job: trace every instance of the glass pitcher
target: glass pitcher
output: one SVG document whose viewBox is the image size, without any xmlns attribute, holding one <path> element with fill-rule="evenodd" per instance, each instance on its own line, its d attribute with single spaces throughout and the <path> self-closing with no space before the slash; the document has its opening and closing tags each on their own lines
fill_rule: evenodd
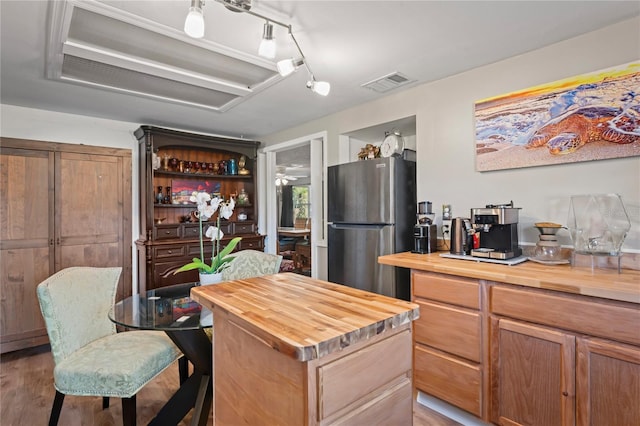
<svg viewBox="0 0 640 426">
<path fill-rule="evenodd" d="M 622 245 L 630 228 L 631 224 L 620 195 L 616 194 L 590 194 L 571 196 L 568 219 L 568 226 L 574 246 L 574 252 L 579 254 L 619 256 Z"/>
</svg>

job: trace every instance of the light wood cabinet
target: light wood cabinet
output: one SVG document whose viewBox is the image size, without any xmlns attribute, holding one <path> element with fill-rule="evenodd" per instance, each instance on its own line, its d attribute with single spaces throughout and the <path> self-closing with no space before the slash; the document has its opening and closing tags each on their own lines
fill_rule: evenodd
<svg viewBox="0 0 640 426">
<path fill-rule="evenodd" d="M 127 150 L 2 138 L 0 150 L 0 239 L 2 308 L 0 322 L 2 353 L 48 342 L 36 295 L 36 285 L 57 271 L 72 266 L 121 266 L 123 269 L 116 298 L 120 299 L 131 295 L 131 152 Z"/>
<path fill-rule="evenodd" d="M 487 410 L 483 390 L 486 386 L 485 364 L 487 356 L 483 342 L 485 330 L 483 316 L 480 310 L 482 303 L 480 283 L 475 280 L 433 273 L 412 271 L 412 301 L 420 306 L 420 316 L 414 323 L 414 384 L 417 389 L 448 402 L 481 418 Z"/>
<path fill-rule="evenodd" d="M 522 425 L 569 426 L 575 424 L 574 406 L 575 398 L 575 337 L 563 332 L 529 324 L 517 322 L 506 319 L 493 319 L 492 324 L 492 347 L 494 351 L 492 359 L 494 405 L 492 422 L 502 425 Z"/>
<path fill-rule="evenodd" d="M 216 328 L 214 335 L 215 402 L 214 415 L 216 425 L 242 425 L 267 424 L 290 425 L 363 425 L 368 424 L 401 425 L 411 424 L 412 414 L 411 355 L 411 332 L 409 324 L 317 359 L 302 362 L 276 350 L 259 337 L 253 328 L 233 314 L 224 310 L 215 310 Z"/>
<path fill-rule="evenodd" d="M 611 425 L 636 425 L 640 423 L 640 348 L 600 339 L 588 338 L 577 338 L 577 373 L 576 377 L 577 399 L 576 403 L 577 413 L 576 417 L 578 425 L 606 426 Z"/>
<path fill-rule="evenodd" d="M 140 236 L 136 242 L 139 274 L 138 281 L 140 293 L 155 288 L 181 283 L 198 281 L 198 270 L 173 275 L 176 270 L 200 255 L 199 240 L 200 231 L 198 222 L 194 219 L 186 221 L 197 206 L 187 200 L 193 191 L 204 191 L 224 198 L 237 197 L 234 213 L 229 220 L 222 221 L 221 229 L 225 235 L 221 243 L 221 249 L 235 236 L 241 236 L 242 240 L 236 250 L 252 249 L 263 250 L 265 236 L 257 233 L 256 177 L 255 173 L 258 142 L 189 133 L 143 125 L 134 133 L 139 142 Z M 222 167 L 232 162 L 236 162 L 236 173 Z M 205 244 L 205 256 L 212 253 L 210 244 Z M 246 194 L 248 201 L 240 202 L 240 193 Z M 240 161 L 241 157 L 245 162 L 242 172 Z M 212 223 L 205 223 L 203 231 Z"/>
<path fill-rule="evenodd" d="M 640 311 L 636 305 L 629 303 L 608 301 L 541 290 L 532 290 L 504 285 L 491 285 L 491 378 L 493 399 L 491 420 L 497 424 L 510 425 L 640 425 L 640 349 L 637 344 L 640 340 Z"/>
</svg>

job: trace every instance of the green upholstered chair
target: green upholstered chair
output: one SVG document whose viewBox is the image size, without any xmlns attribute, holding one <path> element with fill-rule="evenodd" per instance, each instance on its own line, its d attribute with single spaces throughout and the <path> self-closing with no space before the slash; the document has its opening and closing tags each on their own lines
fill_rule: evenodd
<svg viewBox="0 0 640 426">
<path fill-rule="evenodd" d="M 237 279 L 241 279 L 273 274 L 278 273 L 282 259 L 281 255 L 270 254 L 254 250 L 243 250 L 234 254 L 234 258 L 227 268 L 222 271 L 222 280 L 225 281 Z"/>
<path fill-rule="evenodd" d="M 122 268 L 71 267 L 60 271 L 38 285 L 37 294 L 49 337 L 55 366 L 53 371 L 56 394 L 51 412 L 49 425 L 57 425 L 65 395 L 94 396 L 103 397 L 103 409 L 109 406 L 109 397 L 122 397 L 123 425 L 136 425 L 136 395 L 139 390 L 179 358 L 182 354 L 165 333 L 158 331 L 134 331 L 117 333 L 115 325 L 107 316 L 115 300 L 116 289 Z"/>
</svg>

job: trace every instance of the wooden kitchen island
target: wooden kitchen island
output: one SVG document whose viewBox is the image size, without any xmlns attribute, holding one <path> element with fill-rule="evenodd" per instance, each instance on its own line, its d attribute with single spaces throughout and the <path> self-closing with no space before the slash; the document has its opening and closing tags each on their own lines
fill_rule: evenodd
<svg viewBox="0 0 640 426">
<path fill-rule="evenodd" d="M 243 425 L 412 424 L 412 321 L 419 317 L 418 305 L 404 301 L 290 273 L 285 273 L 192 288 L 191 297 L 214 312 L 213 352 L 214 356 L 214 420 L 216 425 Z"/>
<path fill-rule="evenodd" d="M 542 265 L 531 261 L 511 266 L 439 257 L 438 253 L 429 254 L 400 253 L 378 257 L 379 263 L 411 269 L 411 300 L 420 306 L 420 318 L 414 322 L 414 385 L 417 391 L 466 411 L 487 422 L 503 425 L 640 425 L 640 270 L 623 269 L 622 273 L 609 269 L 595 269 L 565 265 Z"/>
</svg>

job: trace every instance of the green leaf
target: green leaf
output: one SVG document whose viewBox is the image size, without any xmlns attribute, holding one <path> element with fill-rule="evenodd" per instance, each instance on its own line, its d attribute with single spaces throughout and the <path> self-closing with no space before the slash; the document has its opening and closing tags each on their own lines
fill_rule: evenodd
<svg viewBox="0 0 640 426">
<path fill-rule="evenodd" d="M 175 271 L 174 272 L 173 274 L 198 269 L 204 269 L 207 265 L 200 260 L 202 259 L 194 258 L 193 258 L 191 263 L 184 265 Z"/>
</svg>

